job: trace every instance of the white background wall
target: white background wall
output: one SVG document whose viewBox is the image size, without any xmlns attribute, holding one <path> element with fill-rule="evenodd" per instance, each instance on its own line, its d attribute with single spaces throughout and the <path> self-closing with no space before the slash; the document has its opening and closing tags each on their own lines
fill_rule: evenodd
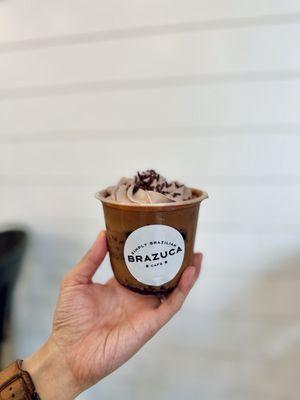
<svg viewBox="0 0 300 400">
<path fill-rule="evenodd" d="M 300 330 L 299 262 L 300 216 L 300 164 L 299 160 L 300 134 L 300 1 L 276 0 L 243 1 L 239 0 L 150 0 L 71 1 L 5 0 L 0 3 L 0 219 L 1 224 L 22 223 L 31 230 L 31 243 L 17 293 L 14 321 L 15 329 L 14 355 L 24 357 L 39 346 L 48 335 L 60 278 L 82 255 L 104 224 L 101 209 L 93 195 L 97 190 L 115 182 L 123 175 L 131 176 L 137 169 L 154 167 L 169 178 L 178 178 L 192 186 L 201 187 L 209 192 L 211 198 L 202 205 L 197 245 L 205 254 L 202 279 L 192 293 L 183 311 L 129 363 L 85 394 L 81 399 L 190 399 L 287 400 L 299 398 Z M 98 279 L 105 279 L 110 273 L 108 262 Z"/>
</svg>

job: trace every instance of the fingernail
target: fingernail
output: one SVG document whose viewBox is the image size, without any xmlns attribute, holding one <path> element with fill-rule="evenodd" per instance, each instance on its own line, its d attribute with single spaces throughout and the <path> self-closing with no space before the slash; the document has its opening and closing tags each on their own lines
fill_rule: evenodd
<svg viewBox="0 0 300 400">
<path fill-rule="evenodd" d="M 203 254 L 199 252 L 197 253 L 195 253 L 195 255 L 197 258 L 200 263 L 203 259 Z"/>
<path fill-rule="evenodd" d="M 99 233 L 97 238 L 101 238 L 106 235 L 106 231 L 105 230 L 101 230 L 100 233 Z"/>
<path fill-rule="evenodd" d="M 194 266 L 190 266 L 189 268 L 189 272 L 191 279 L 195 280 L 194 279 L 196 278 L 197 272 L 196 267 Z"/>
<path fill-rule="evenodd" d="M 95 240 L 91 246 L 91 249 L 98 248 L 99 240 L 101 240 L 104 235 L 105 237 L 105 231 L 103 230 L 99 232 Z"/>
<path fill-rule="evenodd" d="M 191 289 L 195 282 L 196 278 L 196 268 L 193 266 L 189 266 L 184 272 L 181 280 L 180 281 L 181 287 L 185 290 L 189 291 Z"/>
</svg>

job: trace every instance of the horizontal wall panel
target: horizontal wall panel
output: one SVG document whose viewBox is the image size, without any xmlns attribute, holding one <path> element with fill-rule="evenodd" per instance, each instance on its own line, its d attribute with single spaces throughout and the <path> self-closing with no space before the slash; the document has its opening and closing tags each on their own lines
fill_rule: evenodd
<svg viewBox="0 0 300 400">
<path fill-rule="evenodd" d="M 203 137 L 220 136 L 222 137 L 256 135 L 260 136 L 269 135 L 300 135 L 300 124 L 295 123 L 277 124 L 272 123 L 256 124 L 250 124 L 216 125 L 187 126 L 170 126 L 151 128 L 143 127 L 127 129 L 95 129 L 85 128 L 70 130 L 51 130 L 45 129 L 41 131 L 30 131 L 10 132 L 0 131 L 0 143 L 14 143 L 15 146 L 24 144 L 24 142 L 28 143 L 36 143 L 63 142 L 67 141 L 78 142 L 92 142 L 96 144 L 107 140 L 108 136 L 112 142 L 122 140 L 125 136 L 127 141 L 139 139 L 143 137 L 146 143 L 150 140 L 160 139 L 163 137 L 167 138 L 178 139 L 184 136 L 189 140 Z M 292 180 L 292 175 L 286 178 Z M 91 175 L 90 179 L 94 179 Z"/>
<path fill-rule="evenodd" d="M 196 179 L 198 171 L 202 174 L 227 176 L 226 174 L 239 175 L 264 175 L 275 174 L 283 180 L 286 174 L 300 174 L 299 152 L 300 136 L 270 136 L 241 137 L 237 136 L 220 138 L 215 136 L 196 139 L 192 140 L 165 138 L 155 141 L 141 139 L 113 141 L 108 140 L 98 144 L 81 142 L 37 143 L 25 143 L 15 147 L 13 143 L 7 144 L 1 144 L 0 175 L 17 175 L 24 176 L 29 175 L 43 177 L 49 175 L 66 175 L 71 177 L 76 186 L 76 176 L 95 175 L 99 174 L 99 182 L 108 183 L 116 182 L 121 176 L 134 174 L 137 169 L 156 168 L 171 179 L 173 177 L 185 181 L 187 175 L 194 178 L 188 183 L 192 186 L 202 186 L 201 182 Z"/>
<path fill-rule="evenodd" d="M 245 281 L 241 282 L 228 281 L 224 282 L 219 280 L 207 282 L 203 280 L 199 287 L 191 293 L 190 302 L 190 307 L 196 311 L 199 311 L 199 315 L 217 316 L 231 318 L 251 319 L 269 317 L 290 318 L 299 319 L 299 312 L 300 300 L 298 295 L 300 287 L 299 282 L 275 282 L 255 281 L 249 282 Z"/>
<path fill-rule="evenodd" d="M 300 81 L 261 82 L 237 83 L 202 84 L 175 80 L 171 83 L 179 87 L 149 87 L 146 91 L 142 86 L 138 89 L 106 91 L 102 93 L 85 93 L 86 88 L 80 93 L 70 93 L 63 91 L 49 97 L 45 94 L 41 97 L 5 101 L 1 101 L 0 113 L 1 131 L 8 132 L 80 129 L 135 129 L 142 126 L 150 128 L 169 126 L 189 126 L 238 124 L 289 123 L 299 123 L 298 105 L 300 100 Z M 88 90 L 95 90 L 91 85 Z"/>
<path fill-rule="evenodd" d="M 189 182 L 194 182 L 194 186 L 198 182 L 201 182 L 197 184 L 211 193 L 215 187 L 240 187 L 244 188 L 275 187 L 281 190 L 291 187 L 298 187 L 300 184 L 300 174 L 240 174 L 215 174 L 204 173 L 198 174 L 179 172 L 176 178 Z M 101 186 L 110 185 L 112 181 L 117 181 L 119 177 L 112 175 L 110 176 L 99 174 L 95 175 L 53 175 L 49 174 L 41 175 L 22 175 L 0 174 L 0 181 L 3 187 L 12 187 L 17 186 L 22 187 L 26 186 L 43 187 L 71 187 L 75 186 L 83 188 L 90 187 L 92 191 L 95 187 L 99 187 L 99 181 L 103 182 Z"/>
<path fill-rule="evenodd" d="M 157 393 L 162 393 L 157 387 L 161 381 L 161 370 L 157 371 L 157 362 L 159 358 L 161 367 L 166 371 L 164 375 L 170 384 L 165 386 L 167 392 L 170 387 L 175 387 L 176 393 L 180 393 L 181 399 L 187 392 L 191 399 L 197 399 L 200 395 L 213 400 L 230 398 L 235 399 L 278 399 L 282 400 L 287 398 L 286 393 L 292 393 L 291 387 L 297 383 L 297 371 L 296 362 L 287 363 L 279 357 L 271 357 L 264 359 L 257 357 L 251 361 L 246 359 L 236 360 L 237 350 L 233 353 L 230 359 L 222 359 L 220 355 L 204 353 L 195 349 L 176 348 L 169 347 L 169 352 L 165 351 L 163 346 L 149 350 L 149 360 L 149 367 L 157 372 L 149 374 L 153 380 L 150 385 L 156 387 Z M 176 373 L 187 374 L 188 379 L 183 382 L 177 379 L 175 383 L 174 377 Z M 130 382 L 134 385 L 140 381 L 135 373 Z M 141 356 L 141 366 L 147 355 L 148 351 L 145 356 Z M 291 394 L 290 399 L 294 399 Z"/>
<path fill-rule="evenodd" d="M 42 6 L 39 1 L 35 0 L 28 5 L 24 0 L 17 5 L 13 3 L 1 4 L 0 22 L 2 42 L 21 41 L 43 37 L 56 37 L 60 35 L 68 35 L 107 30 L 117 30 L 145 26 L 161 25 L 177 23 L 185 23 L 189 21 L 201 21 L 234 18 L 241 18 L 249 19 L 267 15 L 275 16 L 300 12 L 300 7 L 297 0 L 283 2 L 279 0 L 257 0 L 250 2 L 241 2 L 237 0 L 230 0 L 223 4 L 216 0 L 207 1 L 201 0 L 188 0 L 183 3 L 179 0 L 155 1 L 146 1 L 142 4 L 137 0 L 130 0 L 125 3 L 120 0 L 113 0 L 106 4 L 94 0 L 87 3 L 81 0 L 72 1 L 72 8 L 69 2 L 56 0 Z M 264 17 L 265 23 L 268 23 L 269 19 Z"/>
<path fill-rule="evenodd" d="M 126 41 L 120 40 L 87 44 L 80 46 L 68 46 L 31 50 L 24 52 L 0 53 L 0 94 L 2 88 L 18 88 L 43 85 L 66 84 L 89 81 L 123 80 L 150 77 L 179 76 L 201 74 L 222 74 L 234 72 L 247 72 L 265 70 L 283 70 L 296 69 L 300 67 L 300 50 L 293 46 L 294 37 L 300 34 L 300 27 L 296 24 L 282 26 L 245 28 L 239 32 L 235 30 L 205 31 L 198 33 L 186 33 L 175 35 L 135 38 Z"/>
<path fill-rule="evenodd" d="M 209 277 L 208 273 L 203 275 L 190 295 L 185 308 L 200 318 L 230 320 L 253 321 L 257 320 L 294 321 L 299 318 L 300 299 L 298 295 L 300 284 L 299 279 L 290 280 L 278 279 L 268 279 L 268 276 L 257 276 L 250 279 L 228 279 Z M 38 240 L 32 243 L 32 253 L 28 255 L 28 267 L 31 274 L 27 274 L 24 283 L 31 284 L 32 273 L 35 277 L 36 281 L 45 280 L 52 282 L 60 279 L 67 270 L 85 254 L 86 248 L 79 253 L 78 246 L 74 237 L 63 234 L 57 230 L 55 236 L 40 231 Z M 49 286 L 47 290 L 41 285 L 40 290 L 36 289 L 33 295 L 42 300 L 47 299 L 54 288 Z M 84 232 L 83 224 L 73 224 L 72 229 L 82 236 Z M 204 260 L 204 267 L 209 268 L 208 261 Z M 99 268 L 100 279 L 102 280 L 102 272 Z M 209 260 L 209 252 L 206 259 Z M 108 258 L 106 262 L 108 267 Z"/>
<path fill-rule="evenodd" d="M 177 319 L 170 324 L 166 328 L 161 334 L 161 344 L 166 347 L 184 349 L 191 351 L 195 350 L 204 356 L 218 357 L 234 361 L 238 361 L 255 362 L 259 357 L 262 361 L 273 357 L 279 357 L 282 363 L 288 364 L 288 362 L 300 362 L 300 349 L 297 349 L 296 342 L 297 335 L 299 334 L 299 325 L 296 323 L 286 324 L 282 327 L 276 322 L 252 321 L 234 320 L 236 321 L 201 320 L 197 318 L 196 314 L 192 314 L 189 310 L 185 310 L 182 314 L 178 315 Z M 185 343 L 182 343 L 182 337 L 185 337 Z M 235 351 L 239 347 L 239 352 Z"/>
<path fill-rule="evenodd" d="M 202 275 L 204 279 L 221 279 L 225 285 L 228 280 L 246 281 L 256 279 L 261 279 L 267 281 L 280 281 L 289 282 L 300 281 L 299 258 L 300 229 L 289 229 L 283 224 L 258 225 L 229 223 L 224 226 L 220 223 L 210 224 L 203 220 L 208 210 L 203 209 L 200 214 L 198 232 L 195 243 L 195 250 L 204 253 L 204 261 Z M 27 206 L 27 202 L 19 198 L 20 208 L 24 208 L 23 214 L 28 214 L 22 217 L 20 210 L 6 215 L 1 214 L 1 228 L 20 224 L 33 235 L 34 243 L 38 243 L 34 248 L 34 253 L 39 259 L 32 259 L 32 265 L 44 265 L 45 269 L 53 270 L 52 265 L 60 264 L 58 272 L 78 261 L 87 250 L 95 238 L 98 232 L 105 227 L 103 213 L 99 205 L 93 203 L 94 215 L 93 220 L 83 217 L 86 210 L 82 208 L 78 213 L 77 218 L 69 219 L 55 217 L 53 210 L 49 216 L 49 203 L 55 203 L 55 197 L 43 201 L 45 208 L 45 216 L 33 216 Z M 106 270 L 104 277 L 108 277 L 110 272 Z M 49 254 L 49 259 L 45 259 L 45 254 Z M 32 207 L 38 207 L 34 202 Z"/>
<path fill-rule="evenodd" d="M 296 225 L 300 227 L 300 187 L 287 188 L 283 190 L 279 186 L 275 188 L 264 188 L 214 187 L 209 193 L 210 198 L 201 204 L 201 220 L 205 223 L 221 224 L 262 225 Z M 46 215 L 49 217 L 70 219 L 78 217 L 92 219 L 98 216 L 100 202 L 94 198 L 94 194 L 100 187 L 100 183 L 98 187 L 76 188 L 26 186 L 2 188 L 1 193 L 1 208 L 0 215 L 5 216 L 17 217 L 21 220 L 42 218 Z M 201 182 L 197 181 L 197 186 L 201 187 Z"/>
<path fill-rule="evenodd" d="M 299 279 L 289 280 L 270 280 L 258 277 L 254 279 L 222 279 L 222 277 L 214 279 L 209 279 L 204 276 L 200 280 L 190 295 L 186 308 L 192 312 L 200 318 L 206 318 L 216 320 L 234 320 L 239 319 L 243 321 L 267 320 L 284 321 L 282 322 L 296 321 L 299 317 L 299 310 L 300 302 L 298 294 L 300 287 L 300 283 Z M 66 257 L 62 252 L 51 256 L 50 254 L 48 260 L 36 256 L 36 261 L 40 260 L 40 263 L 35 263 L 36 267 L 42 262 L 44 269 L 54 268 L 53 265 L 59 265 L 56 275 L 57 277 L 62 268 L 67 271 L 74 263 L 66 264 Z M 99 275 L 96 279 L 102 281 L 107 272 L 103 275 L 100 268 Z M 51 274 L 43 272 L 38 275 L 44 279 Z M 40 298 L 47 297 L 47 293 L 40 294 Z M 52 247 L 54 251 L 58 252 L 59 250 Z M 56 263 L 61 260 L 59 264 Z M 64 263 L 62 266 L 62 259 Z"/>
</svg>

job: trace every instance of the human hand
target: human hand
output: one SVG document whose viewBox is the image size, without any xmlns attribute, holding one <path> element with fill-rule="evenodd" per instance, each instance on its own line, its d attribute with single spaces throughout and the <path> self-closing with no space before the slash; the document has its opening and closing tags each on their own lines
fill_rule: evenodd
<svg viewBox="0 0 300 400">
<path fill-rule="evenodd" d="M 139 350 L 181 307 L 187 295 L 199 276 L 202 256 L 200 253 L 194 255 L 194 266 L 188 267 L 184 272 L 177 287 L 162 303 L 158 297 L 141 295 L 130 291 L 119 284 L 115 278 L 111 278 L 106 284 L 93 283 L 92 278 L 105 256 L 107 251 L 105 231 L 98 235 L 94 244 L 85 256 L 63 279 L 55 313 L 52 332 L 48 340 L 41 349 L 25 360 L 23 366 L 31 375 L 36 386 L 38 392 L 43 400 L 56 399 L 64 400 L 73 399 L 80 393 L 100 380 L 123 364 Z"/>
</svg>

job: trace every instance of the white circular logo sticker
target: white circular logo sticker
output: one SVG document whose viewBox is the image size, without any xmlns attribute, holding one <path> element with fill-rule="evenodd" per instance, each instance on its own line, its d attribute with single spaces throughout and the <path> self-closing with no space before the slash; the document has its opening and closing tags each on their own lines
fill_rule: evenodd
<svg viewBox="0 0 300 400">
<path fill-rule="evenodd" d="M 124 251 L 124 256 L 127 267 L 132 275 L 140 282 L 148 285 L 159 286 L 169 281 L 175 277 L 179 270 L 183 261 L 185 250 L 185 244 L 182 236 L 179 231 L 172 227 L 165 225 L 156 224 L 142 227 L 137 229 L 130 234 L 125 242 Z"/>
</svg>

